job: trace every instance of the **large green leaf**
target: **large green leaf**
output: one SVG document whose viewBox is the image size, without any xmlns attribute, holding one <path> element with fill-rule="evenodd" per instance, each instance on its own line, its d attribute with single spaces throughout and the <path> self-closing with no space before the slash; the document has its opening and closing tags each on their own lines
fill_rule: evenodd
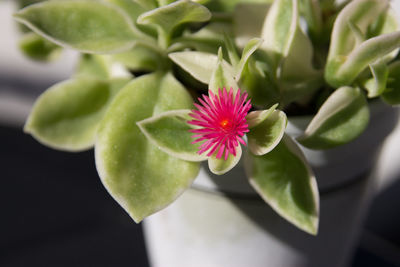
<svg viewBox="0 0 400 267">
<path fill-rule="evenodd" d="M 249 178 L 250 183 L 262 198 L 279 214 L 293 224 L 303 230 L 311 234 L 316 235 L 318 230 L 319 212 L 319 196 L 316 181 L 313 172 L 306 162 L 303 154 L 296 144 L 287 135 L 282 140 L 270 153 L 260 156 L 255 156 L 249 153 L 247 154 L 245 167 Z"/>
<path fill-rule="evenodd" d="M 194 128 L 186 122 L 192 119 L 189 115 L 190 110 L 174 110 L 172 111 L 168 111 L 141 121 L 137 123 L 140 129 L 150 141 L 162 150 L 170 155 L 184 160 L 193 161 L 202 161 L 208 158 L 204 155 L 198 155 L 198 144 L 191 144 L 195 140 L 190 136 L 194 135 L 188 131 Z"/>
<path fill-rule="evenodd" d="M 47 1 L 29 6 L 21 10 L 15 14 L 15 18 L 20 22 L 24 24 L 37 33 L 53 42 L 66 47 L 70 47 L 83 52 L 94 53 L 111 53 L 129 49 L 134 44 L 137 34 L 136 30 L 128 16 L 120 9 L 114 6 L 100 1 L 80 0 L 72 0 L 68 1 Z"/>
<path fill-rule="evenodd" d="M 86 77 L 80 77 L 75 79 L 69 80 L 55 85 L 49 89 L 38 98 L 26 123 L 24 130 L 34 136 L 37 140 L 46 145 L 56 149 L 71 151 L 79 151 L 87 149 L 93 146 L 97 128 L 108 106 L 115 95 L 120 89 L 124 85 L 130 80 L 126 79 L 116 79 L 109 81 Z"/>
<path fill-rule="evenodd" d="M 259 124 L 252 127 L 248 133 L 247 133 L 249 149 L 255 155 L 263 155 L 269 152 L 276 147 L 282 138 L 287 124 L 287 118 L 284 112 L 277 110 L 271 110 L 266 111 L 269 113 L 267 117 L 262 120 Z M 263 112 L 258 113 L 261 117 L 264 115 Z"/>
<path fill-rule="evenodd" d="M 192 108 L 192 100 L 189 94 L 175 78 L 170 74 L 155 73 L 137 78 L 123 88 L 112 103 L 99 128 L 95 149 L 96 164 L 98 172 L 104 185 L 108 191 L 136 222 L 140 222 L 143 218 L 152 214 L 167 206 L 179 196 L 185 189 L 189 187 L 199 171 L 199 163 L 185 161 L 169 155 L 150 142 L 140 130 L 136 123 L 145 119 L 169 110 Z"/>
<path fill-rule="evenodd" d="M 350 142 L 361 134 L 365 129 L 369 121 L 369 111 L 367 102 L 365 97 L 362 93 L 360 89 L 356 89 L 351 87 L 342 87 L 338 89 L 327 99 L 306 129 L 304 135 L 298 138 L 298 141 L 303 145 L 309 148 L 316 149 L 327 149 Z"/>
</svg>

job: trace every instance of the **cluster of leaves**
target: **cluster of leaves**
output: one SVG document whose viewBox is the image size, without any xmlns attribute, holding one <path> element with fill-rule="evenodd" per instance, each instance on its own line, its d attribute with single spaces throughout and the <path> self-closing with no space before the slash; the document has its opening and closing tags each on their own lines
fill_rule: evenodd
<svg viewBox="0 0 400 267">
<path fill-rule="evenodd" d="M 350 142 L 364 131 L 369 119 L 368 98 L 380 98 L 391 105 L 400 104 L 400 61 L 396 60 L 400 39 L 399 27 L 387 0 L 357 0 L 339 5 L 333 0 L 177 0 L 55 0 L 51 1 L 20 1 L 24 7 L 14 17 L 32 31 L 25 34 L 21 42 L 21 49 L 34 59 L 49 60 L 64 47 L 75 49 L 82 53 L 76 72 L 71 78 L 48 89 L 36 102 L 24 129 L 45 145 L 67 151 L 81 151 L 94 146 L 97 170 L 106 189 L 130 215 L 137 222 L 170 204 L 192 183 L 200 168 L 200 161 L 207 160 L 211 171 L 218 174 L 226 173 L 237 164 L 242 154 L 240 145 L 235 157 L 231 154 L 227 160 L 198 155 L 189 133 L 188 114 L 193 107 L 193 97 L 224 87 L 247 91 L 256 110 L 247 116 L 250 131 L 247 135 L 248 147 L 244 162 L 250 183 L 263 199 L 282 216 L 306 232 L 316 234 L 318 228 L 319 198 L 314 175 L 302 153 L 299 144 L 312 149 L 326 149 Z M 304 109 L 316 113 L 302 136 L 295 141 L 285 133 L 287 118 L 284 111 L 299 115 Z"/>
</svg>

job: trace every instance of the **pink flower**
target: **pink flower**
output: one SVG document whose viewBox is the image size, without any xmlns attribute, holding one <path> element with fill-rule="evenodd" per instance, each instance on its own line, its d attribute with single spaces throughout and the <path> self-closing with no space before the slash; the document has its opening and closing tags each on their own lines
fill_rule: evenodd
<svg viewBox="0 0 400 267">
<path fill-rule="evenodd" d="M 199 98 L 198 99 L 202 105 L 194 104 L 198 110 L 193 110 L 189 115 L 195 119 L 187 123 L 201 127 L 189 131 L 196 134 L 191 137 L 197 138 L 193 143 L 204 142 L 200 145 L 198 153 L 201 154 L 208 151 L 207 156 L 211 156 L 214 152 L 219 160 L 223 154 L 226 161 L 230 153 L 236 156 L 236 147 L 239 146 L 239 142 L 246 145 L 245 141 L 242 138 L 245 133 L 249 131 L 246 120 L 246 116 L 251 107 L 250 98 L 246 103 L 247 93 L 241 95 L 240 88 L 237 92 L 235 97 L 231 87 L 229 94 L 225 88 L 223 90 L 219 89 L 218 95 L 214 95 L 210 90 L 209 93 L 210 97 L 203 95 L 203 99 Z"/>
</svg>

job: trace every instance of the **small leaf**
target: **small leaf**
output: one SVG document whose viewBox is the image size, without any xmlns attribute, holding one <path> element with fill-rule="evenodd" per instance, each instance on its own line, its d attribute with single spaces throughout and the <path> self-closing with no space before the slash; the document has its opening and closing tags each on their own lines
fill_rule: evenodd
<svg viewBox="0 0 400 267">
<path fill-rule="evenodd" d="M 61 47 L 50 42 L 36 34 L 31 32 L 24 35 L 22 39 L 19 42 L 19 47 L 24 54 L 34 60 L 43 61 L 51 61 L 57 58 L 62 50 Z"/>
<path fill-rule="evenodd" d="M 326 149 L 338 146 L 350 142 L 361 134 L 367 126 L 369 119 L 369 111 L 367 102 L 361 90 L 350 87 L 342 87 L 338 89 L 327 99 L 306 129 L 304 135 L 298 138 L 298 141 L 303 145 L 312 149 Z"/>
<path fill-rule="evenodd" d="M 194 128 L 186 122 L 192 119 L 189 115 L 190 110 L 174 110 L 172 111 L 168 111 L 141 121 L 137 123 L 140 129 L 151 142 L 166 153 L 183 160 L 192 161 L 202 161 L 208 158 L 204 155 L 198 155 L 198 145 L 192 143 L 194 139 L 190 136 L 194 135 L 188 131 Z"/>
<path fill-rule="evenodd" d="M 234 43 L 230 36 L 226 35 L 228 34 L 224 32 L 223 34 L 225 47 L 228 53 L 229 59 L 232 66 L 236 66 L 238 63 L 240 59 L 238 54 Z"/>
<path fill-rule="evenodd" d="M 69 47 L 83 52 L 92 53 L 111 53 L 126 50 L 133 46 L 137 35 L 134 27 L 129 17 L 118 8 L 108 4 L 98 1 L 82 0 L 71 0 L 69 1 L 47 1 L 29 6 L 21 10 L 15 14 L 16 20 L 24 24 L 40 35 L 55 43 L 65 47 Z"/>
<path fill-rule="evenodd" d="M 75 79 L 66 81 L 53 86 L 40 96 L 34 105 L 25 126 L 24 131 L 30 133 L 40 142 L 50 147 L 57 149 L 71 151 L 79 151 L 87 149 L 93 146 L 97 128 L 108 106 L 115 95 L 129 80 L 125 79 L 117 79 L 109 81 L 102 80 L 86 77 L 82 77 Z"/>
<path fill-rule="evenodd" d="M 269 152 L 276 147 L 282 138 L 287 124 L 287 118 L 285 113 L 281 111 L 277 110 L 273 110 L 270 115 L 261 122 L 261 123 L 250 129 L 250 132 L 247 133 L 249 149 L 255 155 L 263 155 Z"/>
<path fill-rule="evenodd" d="M 203 22 L 207 21 L 211 18 L 211 14 L 209 10 L 205 7 L 199 4 L 192 2 L 188 0 L 180 0 L 165 6 L 163 6 L 145 13 L 139 16 L 137 21 L 139 24 L 150 25 L 155 25 L 161 29 L 167 34 L 171 33 L 174 28 L 179 25 L 188 22 Z"/>
<path fill-rule="evenodd" d="M 255 156 L 251 154 L 247 154 L 245 167 L 250 183 L 262 198 L 281 216 L 299 228 L 311 234 L 316 235 L 318 230 L 319 204 L 319 196 L 315 177 L 310 167 L 306 162 L 304 156 L 298 146 L 289 137 L 285 135 L 280 143 L 270 153 L 260 156 Z"/>
<path fill-rule="evenodd" d="M 218 94 L 219 89 L 227 88 L 228 92 L 230 88 L 232 88 L 235 95 L 239 87 L 233 76 L 233 73 L 229 71 L 232 68 L 224 67 L 222 53 L 222 49 L 220 48 L 218 52 L 218 61 L 213 72 L 212 73 L 211 78 L 209 84 L 209 90 L 216 94 Z"/>
<path fill-rule="evenodd" d="M 387 103 L 391 105 L 400 105 L 400 61 L 396 61 L 389 65 L 389 77 L 388 77 L 386 89 L 382 95 L 382 99 Z"/>
<path fill-rule="evenodd" d="M 190 74 L 195 78 L 201 82 L 205 84 L 209 84 L 212 75 L 212 71 L 213 67 L 217 65 L 218 61 L 218 57 L 216 55 L 208 53 L 191 51 L 187 51 L 183 52 L 177 52 L 169 54 L 169 58 Z M 230 73 L 234 73 L 232 67 L 224 60 L 222 60 L 222 67 Z"/>
<path fill-rule="evenodd" d="M 240 60 L 236 66 L 235 69 L 235 78 L 236 80 L 240 80 L 243 70 L 248 61 L 250 57 L 261 45 L 263 41 L 262 39 L 257 38 L 253 38 L 246 44 L 242 52 L 242 55 Z"/>
<path fill-rule="evenodd" d="M 250 112 L 246 117 L 247 125 L 248 123 L 248 128 L 251 129 L 261 123 L 275 111 L 278 105 L 277 103 L 270 108 L 266 110 L 259 110 Z"/>
<path fill-rule="evenodd" d="M 182 109 L 190 109 L 192 105 L 192 97 L 171 74 L 155 73 L 138 77 L 123 88 L 111 104 L 99 128 L 95 148 L 96 166 L 101 179 L 108 191 L 136 222 L 140 222 L 144 218 L 166 207 L 189 187 L 199 172 L 199 163 L 185 161 L 169 155 L 152 144 L 140 130 L 136 123 L 145 119 L 169 110 Z"/>
<path fill-rule="evenodd" d="M 270 4 L 252 3 L 239 3 L 236 7 L 233 14 L 234 24 L 233 22 L 235 41 L 239 48 L 244 48 L 245 46 L 252 38 L 261 36 L 264 21 L 270 7 Z"/>
<path fill-rule="evenodd" d="M 378 96 L 382 94 L 385 90 L 389 71 L 386 63 L 382 61 L 378 60 L 378 62 L 369 65 L 370 67 L 371 72 L 373 76 L 372 78 L 365 81 L 363 86 L 367 89 L 369 98 L 373 98 Z"/>
<path fill-rule="evenodd" d="M 240 159 L 242 154 L 242 150 L 240 145 L 239 144 L 236 148 L 236 156 L 229 154 L 229 155 L 226 161 L 223 156 L 222 157 L 218 159 L 216 158 L 215 153 L 210 158 L 209 156 L 208 162 L 209 168 L 211 172 L 217 175 L 221 175 L 226 173 L 236 166 Z"/>
</svg>

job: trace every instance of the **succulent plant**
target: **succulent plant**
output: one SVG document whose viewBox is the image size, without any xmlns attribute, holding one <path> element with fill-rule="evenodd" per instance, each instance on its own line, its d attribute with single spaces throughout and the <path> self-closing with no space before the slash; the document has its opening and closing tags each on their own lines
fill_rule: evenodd
<svg viewBox="0 0 400 267">
<path fill-rule="evenodd" d="M 25 125 L 25 131 L 49 147 L 72 152 L 94 148 L 96 165 L 101 180 L 108 191 L 136 222 L 166 207 L 190 186 L 198 174 L 201 161 L 207 160 L 210 170 L 217 174 L 226 173 L 234 167 L 242 156 L 250 184 L 275 211 L 299 228 L 311 234 L 318 233 L 319 197 L 315 177 L 301 150 L 301 146 L 313 149 L 329 149 L 352 141 L 364 131 L 369 121 L 369 101 L 379 98 L 390 105 L 398 105 L 400 100 L 400 62 L 397 57 L 400 40 L 399 26 L 388 0 L 357 0 L 338 3 L 333 0 L 177 0 L 54 0 L 50 1 L 20 1 L 23 8 L 15 14 L 15 19 L 27 27 L 21 43 L 21 49 L 35 60 L 50 60 L 64 47 L 79 51 L 81 55 L 74 75 L 68 80 L 52 86 L 38 98 Z M 302 135 L 295 139 L 285 133 L 288 115 L 307 115 L 314 116 Z"/>
</svg>

